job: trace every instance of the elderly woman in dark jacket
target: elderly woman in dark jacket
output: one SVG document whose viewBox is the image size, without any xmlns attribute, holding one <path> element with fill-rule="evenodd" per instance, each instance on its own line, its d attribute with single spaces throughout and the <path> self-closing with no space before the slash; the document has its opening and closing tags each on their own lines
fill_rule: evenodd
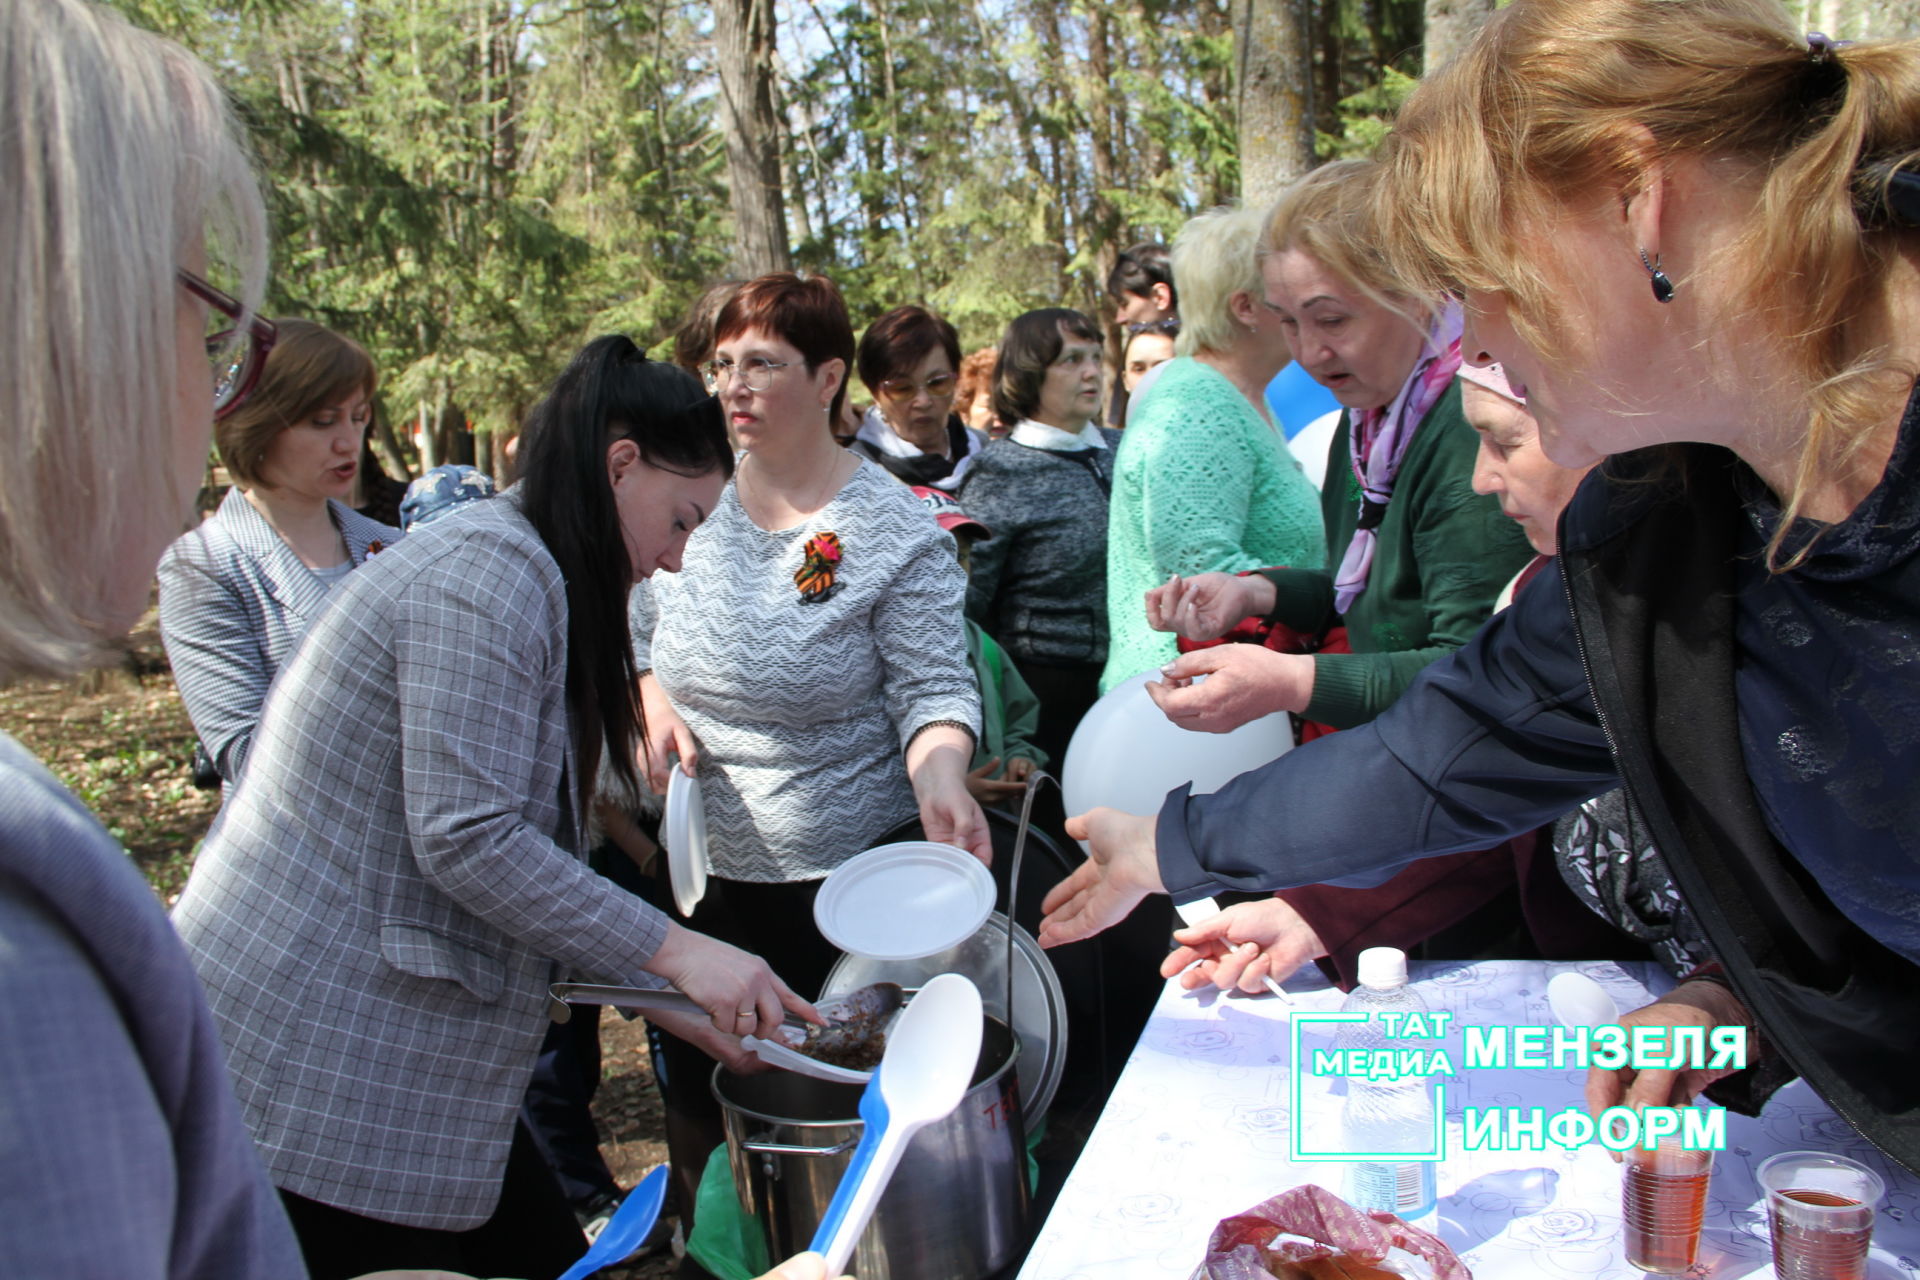
<svg viewBox="0 0 1920 1280">
<path fill-rule="evenodd" d="M 1108 643 L 1105 610 L 1107 518 L 1118 432 L 1096 425 L 1101 402 L 1101 338 L 1095 323 L 1075 310 L 1052 308 L 1028 312 L 1011 323 L 1000 346 L 992 390 L 995 415 L 1012 426 L 1008 437 L 988 445 L 968 477 L 960 497 L 968 512 L 996 533 L 973 551 L 967 613 L 1009 652 L 1042 704 L 1036 743 L 1055 760 L 1062 760 L 1074 727 L 1096 699 Z"/>
</svg>

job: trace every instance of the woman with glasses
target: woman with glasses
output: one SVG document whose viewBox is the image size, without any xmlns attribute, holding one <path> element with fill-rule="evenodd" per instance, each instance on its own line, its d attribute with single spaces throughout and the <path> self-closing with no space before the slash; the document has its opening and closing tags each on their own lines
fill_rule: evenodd
<svg viewBox="0 0 1920 1280">
<path fill-rule="evenodd" d="M 1264 209 L 1221 209 L 1190 220 L 1173 241 L 1172 264 L 1185 309 L 1175 358 L 1133 402 L 1116 465 L 1107 557 L 1107 603 L 1111 643 L 1100 686 L 1105 691 L 1177 657 L 1174 636 L 1148 625 L 1146 594 L 1174 577 L 1284 565 L 1318 568 L 1325 559 L 1325 542 L 1317 493 L 1293 459 L 1266 405 L 1265 387 L 1290 358 L 1282 320 L 1265 306 L 1256 249 L 1265 220 Z"/>
<path fill-rule="evenodd" d="M 0 119 L 31 123 L 0 149 L 0 265 L 7 274 L 6 340 L 0 343 L 0 546 L 0 681 L 60 679 L 116 658 L 124 634 L 146 608 L 155 560 L 192 514 L 214 416 L 240 403 L 272 327 L 249 319 L 266 271 L 266 218 L 236 125 L 207 69 L 183 50 L 78 0 L 0 5 Z M 216 1027 L 187 956 L 138 867 L 71 793 L 13 739 L 0 733 L 0 1262 L 4 1276 L 132 1276 L 230 1280 L 303 1274 L 296 1244 L 235 1103 Z M 212 275 L 237 285 L 245 305 L 206 282 Z"/>
<path fill-rule="evenodd" d="M 213 438 L 234 485 L 214 515 L 175 542 L 160 564 L 160 629 L 180 693 L 206 756 L 230 788 L 244 767 L 268 687 L 336 586 L 370 555 L 399 540 L 402 531 L 361 516 L 344 502 L 353 490 L 371 414 L 376 370 L 358 343 L 310 321 L 289 319 L 276 323 L 278 338 L 247 403 L 219 419 Z"/>
<path fill-rule="evenodd" d="M 747 282 L 718 315 L 711 385 L 744 452 L 738 473 L 687 550 L 683 574 L 657 579 L 634 592 L 633 633 L 648 727 L 648 768 L 655 791 L 665 791 L 673 766 L 701 779 L 711 873 L 690 925 L 758 950 L 796 991 L 818 993 L 839 953 L 813 926 L 812 901 L 827 873 L 917 817 L 927 837 L 991 857 L 985 820 L 966 785 L 980 714 L 960 612 L 966 584 L 951 542 L 907 486 L 832 439 L 855 346 L 840 292 L 824 277 L 775 274 Z M 680 1039 L 662 1036 L 669 1138 L 686 1205 L 708 1154 L 721 1139 L 718 1111 L 705 1085 L 712 1066 Z"/>
<path fill-rule="evenodd" d="M 961 355 L 957 332 L 947 321 L 919 306 L 902 306 L 886 313 L 866 329 L 857 348 L 856 365 L 861 380 L 875 401 L 865 416 L 850 447 L 905 483 L 955 491 L 987 442 L 986 433 L 965 427 L 953 412 Z"/>
<path fill-rule="evenodd" d="M 966 510 L 996 534 L 973 549 L 967 613 L 1011 655 L 1042 704 L 1035 742 L 1053 760 L 1063 760 L 1073 729 L 1098 696 L 1098 677 L 1109 645 L 1105 605 L 1108 505 L 1119 433 L 1098 425 L 1102 380 L 1101 335 L 1092 320 L 1077 311 L 1051 308 L 1027 312 L 1010 323 L 1000 345 L 992 392 L 995 413 L 1012 426 L 1008 437 L 988 445 L 960 494 Z"/>
</svg>

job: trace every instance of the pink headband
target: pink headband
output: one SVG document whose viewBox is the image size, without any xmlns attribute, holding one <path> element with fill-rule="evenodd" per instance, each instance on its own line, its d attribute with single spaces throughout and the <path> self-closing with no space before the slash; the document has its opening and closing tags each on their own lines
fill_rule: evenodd
<svg viewBox="0 0 1920 1280">
<path fill-rule="evenodd" d="M 1469 382 L 1524 407 L 1526 403 L 1525 397 L 1515 391 L 1507 379 L 1501 364 L 1495 363 L 1484 367 L 1462 362 L 1457 375 L 1462 381 Z"/>
</svg>

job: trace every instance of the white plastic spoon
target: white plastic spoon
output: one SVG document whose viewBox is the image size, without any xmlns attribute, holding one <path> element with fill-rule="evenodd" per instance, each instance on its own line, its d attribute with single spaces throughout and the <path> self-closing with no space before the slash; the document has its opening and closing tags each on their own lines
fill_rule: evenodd
<svg viewBox="0 0 1920 1280">
<path fill-rule="evenodd" d="M 811 1249 L 826 1257 L 826 1275 L 841 1275 L 911 1138 L 919 1129 L 950 1114 L 965 1094 L 979 1055 L 984 1022 L 981 997 L 972 982 L 960 974 L 941 974 L 924 985 L 896 1022 L 877 1070 L 858 1104 L 864 1132 L 811 1243 Z"/>
<path fill-rule="evenodd" d="M 1576 971 L 1565 971 L 1550 979 L 1547 991 L 1549 1005 L 1558 1021 L 1566 1028 L 1595 1027 L 1613 1024 L 1618 1021 L 1619 1010 L 1612 996 L 1594 979 Z"/>
</svg>

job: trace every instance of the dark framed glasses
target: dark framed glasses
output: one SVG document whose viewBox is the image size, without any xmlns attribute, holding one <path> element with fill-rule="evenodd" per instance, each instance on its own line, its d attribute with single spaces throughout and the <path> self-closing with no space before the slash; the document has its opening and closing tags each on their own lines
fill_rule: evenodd
<svg viewBox="0 0 1920 1280">
<path fill-rule="evenodd" d="M 277 330 L 271 320 L 257 314 L 248 315 L 243 303 L 186 269 L 176 269 L 179 283 L 207 303 L 210 309 L 206 346 L 213 383 L 215 420 L 222 418 L 240 406 L 257 385 L 268 354 L 277 340 Z"/>
</svg>

